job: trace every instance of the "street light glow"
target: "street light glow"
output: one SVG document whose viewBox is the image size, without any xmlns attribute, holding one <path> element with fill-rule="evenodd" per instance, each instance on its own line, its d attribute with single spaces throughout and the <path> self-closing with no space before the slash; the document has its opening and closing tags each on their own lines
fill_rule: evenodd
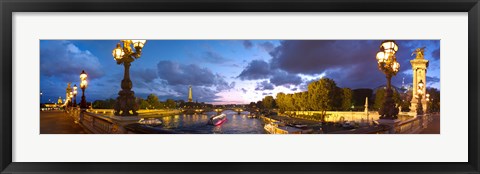
<svg viewBox="0 0 480 174">
<path fill-rule="evenodd" d="M 83 69 L 80 75 L 80 78 L 81 82 L 80 87 L 82 90 L 82 95 L 81 99 L 80 108 L 84 109 L 87 108 L 87 105 L 85 97 L 85 90 L 87 87 L 87 79 L 88 75 L 87 74 Z"/>
<path fill-rule="evenodd" d="M 73 88 L 73 92 L 75 96 L 77 93 L 77 88 L 76 83 Z"/>
<path fill-rule="evenodd" d="M 134 48 L 138 49 L 142 49 L 146 42 L 146 40 L 132 40 L 133 44 L 134 44 Z"/>
<path fill-rule="evenodd" d="M 422 89 L 423 89 L 424 84 L 422 80 L 420 80 L 420 82 L 418 84 L 419 88 Z"/>
<path fill-rule="evenodd" d="M 82 72 L 80 75 L 80 79 L 83 80 L 87 78 L 87 75 L 83 69 Z"/>
<path fill-rule="evenodd" d="M 379 52 L 378 52 L 376 57 L 379 63 L 380 62 L 384 62 L 385 54 L 385 53 L 381 51 Z"/>
<path fill-rule="evenodd" d="M 117 44 L 116 48 L 112 51 L 112 55 L 114 58 L 114 60 L 118 60 L 122 59 L 125 53 L 122 48 L 120 43 L 117 43 Z"/>
</svg>

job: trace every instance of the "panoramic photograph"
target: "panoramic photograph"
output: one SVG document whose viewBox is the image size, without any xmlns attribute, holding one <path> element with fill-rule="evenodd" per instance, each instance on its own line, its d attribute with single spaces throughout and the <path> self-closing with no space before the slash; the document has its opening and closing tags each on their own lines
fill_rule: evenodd
<svg viewBox="0 0 480 174">
<path fill-rule="evenodd" d="M 39 99 L 40 134 L 440 134 L 440 40 L 223 40 L 120 40 L 40 40 L 40 80 Z"/>
</svg>

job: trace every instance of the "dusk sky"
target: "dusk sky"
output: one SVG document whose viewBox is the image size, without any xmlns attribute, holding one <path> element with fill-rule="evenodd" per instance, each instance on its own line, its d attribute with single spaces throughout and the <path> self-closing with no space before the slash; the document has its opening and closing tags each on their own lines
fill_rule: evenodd
<svg viewBox="0 0 480 174">
<path fill-rule="evenodd" d="M 358 88 L 376 88 L 386 83 L 385 76 L 377 67 L 375 56 L 382 40 L 216 40 L 147 40 L 141 57 L 133 62 L 131 68 L 131 78 L 136 96 L 144 98 L 149 94 L 155 94 L 163 101 L 168 98 L 187 100 L 188 92 L 188 86 L 192 84 L 194 101 L 218 104 L 244 104 L 260 100 L 267 95 L 275 96 L 278 92 L 291 93 L 305 91 L 308 83 L 323 77 L 332 78 L 339 87 Z M 91 101 L 117 97 L 124 70 L 123 65 L 117 65 L 112 56 L 112 51 L 120 40 L 41 40 L 40 45 L 40 89 L 43 93 L 42 102 L 56 102 L 59 96 L 65 98 L 65 90 L 68 81 L 79 86 L 80 82 L 79 75 L 83 69 L 88 75 L 88 87 L 86 91 L 87 101 Z M 440 40 L 396 40 L 399 47 L 397 54 L 397 60 L 400 64 L 400 72 L 391 79 L 394 86 L 401 87 L 403 77 L 406 84 L 412 84 L 412 73 L 411 66 L 409 61 L 415 57 L 410 55 L 415 48 L 425 47 L 425 58 L 430 61 L 427 73 L 427 87 L 440 88 Z"/>
</svg>

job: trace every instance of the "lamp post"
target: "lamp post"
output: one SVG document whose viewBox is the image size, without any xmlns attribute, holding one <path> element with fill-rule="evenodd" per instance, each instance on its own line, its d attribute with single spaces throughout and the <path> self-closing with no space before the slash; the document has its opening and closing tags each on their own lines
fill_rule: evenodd
<svg viewBox="0 0 480 174">
<path fill-rule="evenodd" d="M 395 54 L 398 50 L 397 44 L 392 40 L 387 40 L 382 42 L 380 47 L 380 51 L 377 53 L 376 57 L 378 65 L 379 70 L 383 72 L 386 76 L 387 82 L 387 86 L 386 91 L 385 100 L 382 107 L 380 108 L 379 113 L 381 119 L 398 119 L 398 108 L 395 107 L 394 101 L 392 97 L 393 95 L 393 91 L 391 87 L 391 78 L 396 75 L 400 68 L 400 64 L 396 60 Z"/>
<path fill-rule="evenodd" d="M 77 92 L 77 88 L 76 83 L 73 88 L 73 107 L 76 107 L 77 106 L 76 101 Z"/>
<path fill-rule="evenodd" d="M 43 96 L 43 92 L 41 90 L 40 92 L 40 103 L 42 103 Z"/>
<path fill-rule="evenodd" d="M 83 69 L 80 75 L 80 79 L 81 81 L 80 87 L 82 90 L 82 94 L 80 106 L 81 109 L 86 109 L 87 107 L 87 103 L 85 97 L 85 89 L 87 88 L 88 84 L 86 78 L 87 80 L 87 75 Z"/>
<path fill-rule="evenodd" d="M 422 80 L 420 80 L 418 84 L 417 97 L 418 100 L 417 105 L 417 111 L 416 109 L 417 115 L 422 115 L 424 114 L 423 110 L 423 106 L 422 102 L 423 92 L 424 84 Z"/>
<path fill-rule="evenodd" d="M 146 42 L 146 40 L 122 40 L 123 46 L 119 43 L 117 44 L 116 48 L 112 50 L 112 55 L 117 64 L 124 64 L 124 77 L 121 82 L 121 86 L 122 90 L 119 91 L 117 99 L 114 108 L 115 111 L 114 114 L 117 115 L 125 116 L 138 115 L 137 111 L 139 107 L 138 106 L 135 101 L 134 92 L 130 89 L 132 89 L 132 82 L 130 79 L 129 70 L 131 63 L 136 59 L 140 58 L 142 49 Z M 132 49 L 132 45 L 134 46 L 135 52 Z"/>
</svg>

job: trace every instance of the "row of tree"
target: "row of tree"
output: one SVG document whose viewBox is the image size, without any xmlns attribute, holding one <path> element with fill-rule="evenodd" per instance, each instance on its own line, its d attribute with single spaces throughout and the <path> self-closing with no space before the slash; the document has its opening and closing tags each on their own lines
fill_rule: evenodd
<svg viewBox="0 0 480 174">
<path fill-rule="evenodd" d="M 159 100 L 158 96 L 157 96 L 153 94 L 149 94 L 146 99 L 138 98 L 137 99 L 137 103 L 139 103 L 140 110 L 141 109 L 173 109 L 177 107 L 177 103 L 172 99 L 168 99 L 163 102 Z"/>
<path fill-rule="evenodd" d="M 322 111 L 324 114 L 326 111 L 333 110 L 340 111 L 361 110 L 365 109 L 364 105 L 366 96 L 369 98 L 369 109 L 378 110 L 382 107 L 385 99 L 385 86 L 376 90 L 373 100 L 371 99 L 373 90 L 369 89 L 365 89 L 353 90 L 349 88 L 341 88 L 337 86 L 334 80 L 327 78 L 322 78 L 322 79 L 309 83 L 307 91 L 290 94 L 286 94 L 281 92 L 277 94 L 275 99 L 273 96 L 266 96 L 260 101 L 250 103 L 250 107 L 254 106 L 258 108 L 271 109 L 278 108 L 280 112 L 287 111 Z M 393 98 L 397 107 L 401 107 L 402 111 L 409 111 L 412 91 L 408 91 L 400 93 L 396 90 L 394 90 Z M 428 109 L 432 112 L 440 111 L 440 92 L 434 88 L 427 88 L 427 91 L 430 95 L 430 100 L 428 103 Z"/>
<path fill-rule="evenodd" d="M 325 112 L 328 110 L 341 110 L 343 111 L 350 110 L 352 106 L 353 93 L 350 88 L 341 88 L 337 86 L 335 82 L 331 79 L 327 78 L 323 78 L 319 80 L 312 82 L 308 85 L 308 90 L 303 92 L 299 92 L 291 94 L 278 93 L 275 102 L 278 108 L 281 112 L 286 111 L 291 111 L 295 110 L 300 111 L 306 111 L 310 110 L 321 111 Z M 269 106 L 265 108 L 270 108 L 273 106 L 269 105 Z M 271 98 L 268 96 L 263 99 Z"/>
</svg>

